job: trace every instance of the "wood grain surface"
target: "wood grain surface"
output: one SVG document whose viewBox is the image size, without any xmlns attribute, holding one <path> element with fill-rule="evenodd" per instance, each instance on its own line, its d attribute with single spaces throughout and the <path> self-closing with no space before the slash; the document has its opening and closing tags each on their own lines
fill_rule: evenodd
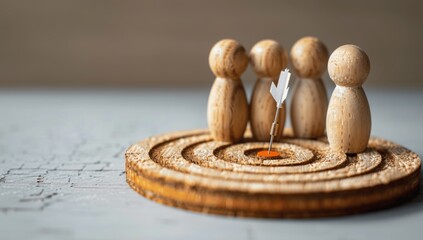
<svg viewBox="0 0 423 240">
<path fill-rule="evenodd" d="M 274 148 L 282 153 L 281 158 L 262 161 L 256 157 L 255 153 L 268 147 L 267 143 L 255 142 L 250 138 L 252 134 L 247 133 L 244 142 L 236 144 L 214 142 L 207 130 L 192 130 L 161 135 L 149 138 L 131 146 L 126 152 L 126 175 L 128 184 L 135 190 L 147 198 L 168 205 L 200 212 L 234 216 L 257 217 L 275 217 L 304 218 L 351 214 L 378 209 L 397 204 L 412 196 L 418 189 L 420 178 L 420 167 L 421 161 L 418 155 L 401 146 L 382 139 L 372 138 L 366 151 L 355 155 L 347 155 L 342 152 L 331 152 L 325 137 L 318 140 L 306 140 L 293 138 L 289 129 L 283 141 L 275 144 Z"/>
<path fill-rule="evenodd" d="M 248 102 L 243 84 L 240 78 L 242 74 L 246 69 L 248 65 L 248 56 L 243 46 L 235 40 L 231 39 L 223 39 L 216 43 L 212 48 L 209 55 L 209 65 L 211 70 L 216 76 L 209 95 L 207 109 L 207 114 L 208 124 L 211 134 L 216 141 L 237 142 L 242 138 L 249 120 L 249 111 Z"/>
<path fill-rule="evenodd" d="M 357 153 L 365 151 L 368 144 L 371 133 L 371 113 L 368 100 L 362 85 L 366 80 L 370 71 L 370 63 L 369 58 L 365 52 L 360 47 L 353 45 L 344 45 L 339 47 L 331 54 L 328 64 L 328 71 L 331 78 L 336 85 L 329 102 L 326 120 L 327 134 L 331 149 L 340 150 L 346 153 Z"/>
<path fill-rule="evenodd" d="M 329 55 L 328 50 L 324 43 L 316 37 L 309 36 L 299 39 L 292 47 L 290 53 L 290 59 L 297 76 L 297 84 L 292 98 L 291 113 L 291 119 L 294 135 L 300 138 L 309 138 L 313 139 L 318 138 L 324 135 L 326 127 L 326 115 L 328 103 L 326 90 L 322 78 L 323 73 L 325 72 Z"/>
<path fill-rule="evenodd" d="M 288 66 L 288 57 L 283 47 L 276 40 L 265 39 L 267 40 L 262 40 L 255 44 L 250 51 L 250 63 L 257 77 L 252 94 L 250 105 L 250 127 L 254 138 L 258 141 L 270 141 L 270 136 L 269 131 L 275 118 L 276 108 L 276 103 L 269 91 L 269 90 L 273 81 L 277 86 L 281 71 Z M 281 110 L 280 110 L 278 122 L 279 124 L 277 130 L 274 134 L 274 138 L 277 140 L 281 139 L 283 134 L 286 117 L 286 105 L 284 102 Z"/>
</svg>

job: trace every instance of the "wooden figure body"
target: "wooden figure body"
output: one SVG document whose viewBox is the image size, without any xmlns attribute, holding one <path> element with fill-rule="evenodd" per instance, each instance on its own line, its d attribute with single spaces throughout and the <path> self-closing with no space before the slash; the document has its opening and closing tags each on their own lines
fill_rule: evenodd
<svg viewBox="0 0 423 240">
<path fill-rule="evenodd" d="M 275 115 L 276 103 L 271 94 L 270 93 L 270 87 L 273 81 L 276 85 L 281 71 L 282 70 L 287 67 L 288 61 L 287 55 L 286 53 L 280 44 L 272 40 L 262 40 L 254 45 L 250 52 L 250 61 L 258 78 L 254 87 L 250 104 L 250 124 L 253 136 L 257 141 L 269 141 L 270 137 L 269 131 L 270 131 Z M 278 142 L 282 137 L 286 115 L 286 105 L 284 103 L 279 115 L 279 127 L 274 138 Z"/>
<path fill-rule="evenodd" d="M 346 153 L 359 153 L 365 151 L 369 140 L 371 129 L 371 115 L 369 106 L 366 95 L 361 86 L 365 81 L 370 71 L 370 64 L 368 56 L 363 50 L 356 46 L 352 45 L 345 45 L 338 48 L 331 54 L 328 64 L 328 71 L 331 78 L 337 85 L 330 100 L 327 115 L 327 132 L 330 148 L 334 150 L 340 150 Z"/>
<path fill-rule="evenodd" d="M 209 57 L 209 64 L 212 72 L 217 76 L 211 90 L 208 101 L 208 109 L 207 113 L 209 129 L 214 140 L 228 142 L 237 142 L 241 140 L 244 134 L 248 121 L 249 113 L 247 100 L 245 90 L 240 78 L 241 74 L 245 71 L 248 64 L 248 57 L 243 46 L 234 40 L 228 39 L 224 39 L 215 44 L 211 50 Z"/>
<path fill-rule="evenodd" d="M 326 91 L 321 76 L 324 72 L 326 68 L 328 59 L 328 50 L 321 41 L 314 37 L 304 37 L 297 41 L 292 48 L 290 53 L 292 64 L 299 79 L 298 83 L 294 92 L 291 107 L 291 119 L 294 135 L 300 138 L 317 138 L 323 136 L 325 131 L 326 115 L 327 107 L 328 103 Z"/>
</svg>

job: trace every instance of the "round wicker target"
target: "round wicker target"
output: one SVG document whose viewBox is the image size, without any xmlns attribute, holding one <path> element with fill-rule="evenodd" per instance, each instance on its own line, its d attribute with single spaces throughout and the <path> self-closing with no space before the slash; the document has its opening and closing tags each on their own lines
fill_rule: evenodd
<svg viewBox="0 0 423 240">
<path fill-rule="evenodd" d="M 126 178 L 129 185 L 146 198 L 168 205 L 200 212 L 236 216 L 261 217 L 293 217 L 297 218 L 316 217 L 351 214 L 387 207 L 403 202 L 417 192 L 420 178 L 420 159 L 417 154 L 401 146 L 382 139 L 370 138 L 368 149 L 363 153 L 352 155 L 330 151 L 326 139 L 313 140 L 295 139 L 288 132 L 284 141 L 274 144 L 274 150 L 282 153 L 280 157 L 266 159 L 256 158 L 256 153 L 267 148 L 269 143 L 254 142 L 247 133 L 244 142 L 233 144 L 213 141 L 207 130 L 192 130 L 151 137 L 131 146 L 126 152 Z"/>
</svg>

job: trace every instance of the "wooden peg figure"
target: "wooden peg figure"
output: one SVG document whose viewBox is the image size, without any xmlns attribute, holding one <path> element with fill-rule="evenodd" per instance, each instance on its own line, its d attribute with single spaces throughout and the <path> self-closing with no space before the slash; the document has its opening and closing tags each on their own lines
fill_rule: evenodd
<svg viewBox="0 0 423 240">
<path fill-rule="evenodd" d="M 359 153 L 365 151 L 368 144 L 371 130 L 371 114 L 367 98 L 362 86 L 366 79 L 370 71 L 370 62 L 368 56 L 362 49 L 357 46 L 351 45 L 345 45 L 336 49 L 329 58 L 328 67 L 329 76 L 337 85 L 330 100 L 327 115 L 327 132 L 330 148 L 334 150 L 340 150 L 346 153 Z"/>
<path fill-rule="evenodd" d="M 249 113 L 248 104 L 244 87 L 241 81 L 240 77 L 246 69 L 248 65 L 248 57 L 244 47 L 236 41 L 231 39 L 225 39 L 216 43 L 211 50 L 209 57 L 209 64 L 212 71 L 216 77 L 209 96 L 208 103 L 208 109 L 207 113 L 209 129 L 214 140 L 228 142 L 236 142 L 241 140 L 244 134 L 248 121 Z"/>
<path fill-rule="evenodd" d="M 253 135 L 254 138 L 259 141 L 269 141 L 270 139 L 269 131 L 274 120 L 276 105 L 276 103 L 269 91 L 273 80 L 276 85 L 281 71 L 282 70 L 287 67 L 288 61 L 287 55 L 282 46 L 274 40 L 262 40 L 254 45 L 250 52 L 250 61 L 258 78 L 253 91 L 250 106 L 250 124 Z M 279 126 L 275 136 L 274 137 L 275 141 L 279 141 L 282 137 L 286 115 L 286 104 L 284 103 L 279 115 Z"/>
<path fill-rule="evenodd" d="M 291 121 L 295 137 L 303 138 L 317 138 L 323 136 L 325 132 L 326 115 L 328 102 L 326 90 L 321 77 L 326 68 L 328 59 L 328 51 L 325 45 L 318 39 L 314 37 L 305 37 L 298 40 L 293 46 L 290 53 L 291 61 L 294 69 L 298 77 L 298 82 L 292 99 L 291 110 Z"/>
</svg>

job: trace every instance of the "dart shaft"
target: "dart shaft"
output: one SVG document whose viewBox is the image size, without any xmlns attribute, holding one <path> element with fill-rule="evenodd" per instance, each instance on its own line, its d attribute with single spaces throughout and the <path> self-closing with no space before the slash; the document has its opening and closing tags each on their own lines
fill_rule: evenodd
<svg viewBox="0 0 423 240">
<path fill-rule="evenodd" d="M 270 153 L 272 146 L 274 136 L 272 134 L 271 136 L 268 150 L 268 154 L 270 154 Z"/>
<path fill-rule="evenodd" d="M 279 126 L 278 120 L 280 111 L 281 108 L 277 107 L 274 120 L 272 124 L 272 126 L 270 132 L 270 140 L 268 152 L 270 153 L 272 146 L 274 138 L 277 134 Z"/>
</svg>

